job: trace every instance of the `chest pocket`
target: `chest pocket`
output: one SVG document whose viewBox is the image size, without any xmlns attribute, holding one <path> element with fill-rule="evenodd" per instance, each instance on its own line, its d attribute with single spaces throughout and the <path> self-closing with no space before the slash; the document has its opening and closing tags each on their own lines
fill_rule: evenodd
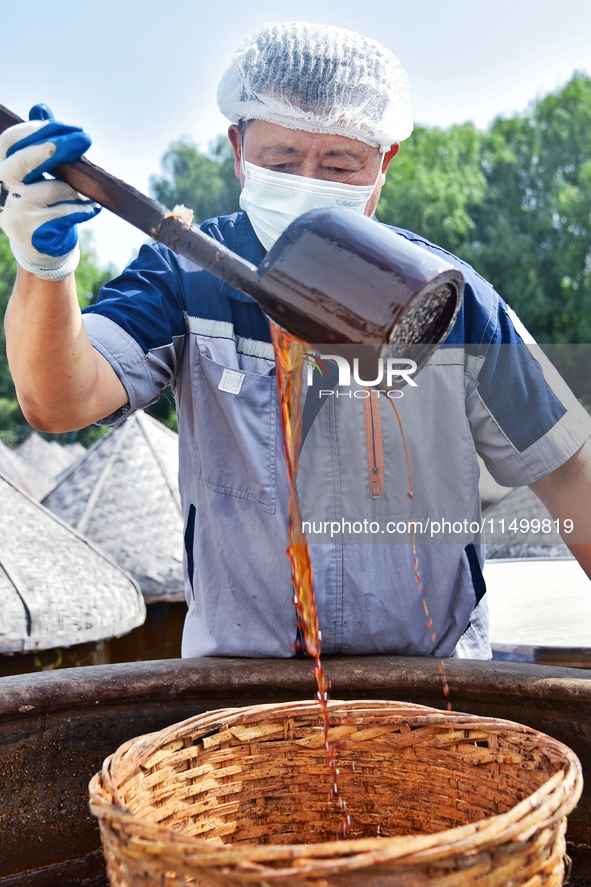
<svg viewBox="0 0 591 887">
<path fill-rule="evenodd" d="M 200 353 L 194 367 L 196 385 L 193 387 L 199 402 L 195 404 L 196 426 L 195 430 L 201 465 L 201 478 L 206 487 L 214 492 L 251 501 L 264 510 L 273 513 L 276 508 L 276 467 L 278 414 L 274 368 L 271 361 L 263 374 L 225 366 Z"/>
</svg>

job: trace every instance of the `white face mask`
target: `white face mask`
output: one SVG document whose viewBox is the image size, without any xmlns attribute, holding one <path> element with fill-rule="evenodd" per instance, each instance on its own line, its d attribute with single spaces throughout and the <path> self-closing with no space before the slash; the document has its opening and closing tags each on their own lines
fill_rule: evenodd
<svg viewBox="0 0 591 887">
<path fill-rule="evenodd" d="M 268 251 L 287 227 L 297 218 L 310 209 L 347 208 L 363 214 L 380 177 L 382 164 L 380 159 L 380 167 L 377 179 L 372 185 L 366 186 L 351 185 L 271 171 L 243 161 L 245 184 L 240 196 L 240 206 L 247 214 L 258 238 Z"/>
</svg>

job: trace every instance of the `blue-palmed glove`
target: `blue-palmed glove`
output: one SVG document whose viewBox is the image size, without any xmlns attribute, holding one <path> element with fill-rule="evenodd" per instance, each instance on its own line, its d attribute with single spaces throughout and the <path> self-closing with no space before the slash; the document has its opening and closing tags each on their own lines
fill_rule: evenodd
<svg viewBox="0 0 591 887">
<path fill-rule="evenodd" d="M 44 177 L 60 164 L 79 159 L 91 144 L 90 138 L 79 128 L 56 122 L 47 106 L 37 105 L 31 111 L 29 121 L 12 126 L 0 135 L 0 226 L 8 236 L 14 256 L 21 267 L 45 280 L 62 280 L 74 271 L 79 261 L 77 224 L 92 218 L 101 210 L 97 204 L 83 197 L 63 181 Z"/>
</svg>

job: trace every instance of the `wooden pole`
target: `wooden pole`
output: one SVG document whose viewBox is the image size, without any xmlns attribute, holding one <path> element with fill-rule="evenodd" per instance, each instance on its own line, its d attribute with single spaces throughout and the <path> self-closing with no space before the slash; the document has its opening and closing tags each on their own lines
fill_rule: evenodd
<svg viewBox="0 0 591 887">
<path fill-rule="evenodd" d="M 166 207 L 86 159 L 82 159 L 56 167 L 52 174 L 65 181 L 81 194 L 93 200 L 156 240 L 164 244 L 229 284 L 257 299 L 263 309 L 273 314 L 275 299 L 268 289 L 262 286 L 255 266 L 235 254 L 193 225 L 189 225 L 173 215 Z M 23 120 L 4 106 L 0 105 L 0 133 Z"/>
</svg>

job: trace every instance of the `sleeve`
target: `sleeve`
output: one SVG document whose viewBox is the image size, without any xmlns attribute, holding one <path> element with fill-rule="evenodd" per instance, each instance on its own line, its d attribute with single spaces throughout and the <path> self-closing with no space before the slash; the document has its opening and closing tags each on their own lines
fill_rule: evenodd
<svg viewBox="0 0 591 887">
<path fill-rule="evenodd" d="M 475 349 L 471 347 L 472 357 L 467 363 L 467 412 L 477 450 L 495 480 L 502 485 L 513 487 L 528 485 L 552 472 L 577 452 L 591 434 L 591 418 L 515 314 L 495 293 L 495 323 L 490 342 Z"/>
<path fill-rule="evenodd" d="M 185 335 L 185 295 L 182 277 L 175 263 L 171 262 L 167 249 L 158 245 L 145 245 L 141 249 L 137 259 L 117 278 L 102 288 L 97 303 L 83 310 L 84 323 L 92 345 L 108 360 L 127 391 L 130 404 L 96 424 L 112 425 L 120 421 L 131 412 L 147 406 L 155 401 L 163 388 L 174 383 L 179 358 Z"/>
</svg>

